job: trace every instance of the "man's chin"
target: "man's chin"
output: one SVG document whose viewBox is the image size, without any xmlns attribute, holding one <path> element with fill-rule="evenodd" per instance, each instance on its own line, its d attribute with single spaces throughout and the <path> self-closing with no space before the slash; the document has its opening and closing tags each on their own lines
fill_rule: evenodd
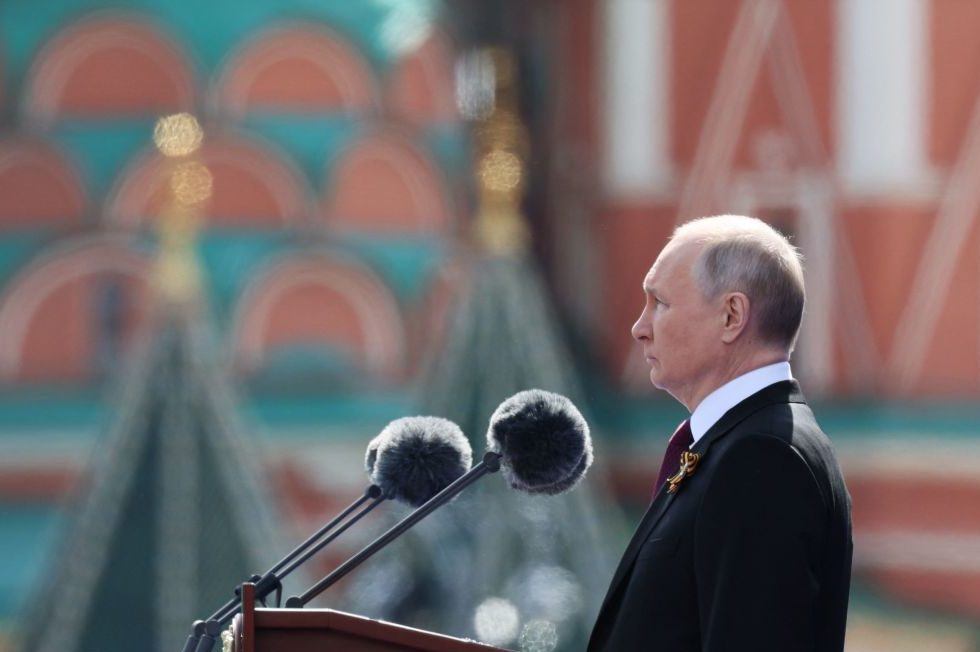
<svg viewBox="0 0 980 652">
<path fill-rule="evenodd" d="M 652 385 L 657 389 L 665 392 L 673 396 L 675 396 L 671 389 L 671 381 L 667 378 L 655 368 L 650 370 L 649 379 Z"/>
<path fill-rule="evenodd" d="M 662 380 L 661 376 L 656 368 L 652 368 L 649 374 L 649 378 L 652 385 L 659 390 L 668 391 Z"/>
</svg>

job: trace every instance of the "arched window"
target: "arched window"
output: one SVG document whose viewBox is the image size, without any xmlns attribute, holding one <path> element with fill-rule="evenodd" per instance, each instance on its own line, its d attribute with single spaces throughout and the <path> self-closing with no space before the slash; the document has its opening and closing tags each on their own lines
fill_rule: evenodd
<svg viewBox="0 0 980 652">
<path fill-rule="evenodd" d="M 81 225 L 87 202 L 85 192 L 71 163 L 55 148 L 41 141 L 21 138 L 8 138 L 0 143 L 0 230 L 31 230 Z"/>
<path fill-rule="evenodd" d="M 438 32 L 433 32 L 417 48 L 405 54 L 397 61 L 386 85 L 386 102 L 392 113 L 406 123 L 418 126 L 452 123 L 458 120 L 455 94 L 453 48 L 448 37 Z"/>
<path fill-rule="evenodd" d="M 237 133 L 225 132 L 214 135 L 206 134 L 204 143 L 195 158 L 207 167 L 213 179 L 213 193 L 204 210 L 208 226 L 222 226 L 264 228 L 278 228 L 303 222 L 311 210 L 311 192 L 305 184 L 301 174 L 271 147 Z M 108 208 L 107 219 L 114 224 L 137 226 L 157 217 L 166 206 L 168 199 L 168 183 L 171 162 L 153 150 L 136 161 L 130 169 L 124 172 Z"/>
<path fill-rule="evenodd" d="M 369 269 L 353 260 L 323 255 L 305 255 L 273 264 L 258 275 L 243 295 L 235 318 L 234 355 L 236 368 L 247 376 L 265 373 L 285 378 L 307 376 L 349 379 L 360 374 L 377 381 L 396 381 L 402 372 L 405 340 L 403 321 L 396 302 L 387 288 Z"/>
<path fill-rule="evenodd" d="M 116 237 L 98 237 L 74 242 L 42 255 L 9 283 L 0 297 L 0 331 L 5 335 L 0 340 L 0 380 L 7 382 L 60 382 L 85 381 L 117 369 L 119 360 L 146 325 L 150 299 L 148 258 Z"/>
<path fill-rule="evenodd" d="M 150 115 L 191 109 L 194 103 L 194 82 L 189 64 L 178 46 L 149 23 L 139 18 L 98 17 L 78 21 L 69 25 L 48 42 L 37 56 L 28 74 L 24 108 L 28 119 L 45 122 L 65 117 L 93 117 L 131 115 Z"/>
<path fill-rule="evenodd" d="M 449 234 L 453 226 L 454 220 L 446 185 L 439 170 L 428 155 L 406 135 L 393 129 L 380 129 L 359 139 L 344 152 L 336 163 L 322 200 L 322 211 L 330 228 L 339 231 L 385 234 Z"/>
<path fill-rule="evenodd" d="M 216 101 L 222 110 L 231 116 L 242 116 L 250 112 L 264 111 L 321 112 L 364 112 L 374 110 L 379 99 L 373 72 L 357 51 L 339 36 L 322 27 L 299 23 L 274 28 L 252 39 L 230 58 L 215 86 Z"/>
</svg>

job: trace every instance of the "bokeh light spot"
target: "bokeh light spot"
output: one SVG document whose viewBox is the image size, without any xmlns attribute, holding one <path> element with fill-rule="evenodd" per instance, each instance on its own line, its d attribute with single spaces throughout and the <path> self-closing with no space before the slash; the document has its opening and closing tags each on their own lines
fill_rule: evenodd
<svg viewBox="0 0 980 652">
<path fill-rule="evenodd" d="M 437 5 L 431 0 L 374 0 L 378 5 L 386 9 L 388 14 L 381 26 L 380 33 L 380 39 L 387 49 L 398 55 L 403 55 L 416 49 L 426 40 L 431 32 Z"/>
<path fill-rule="evenodd" d="M 188 156 L 199 148 L 203 140 L 203 130 L 194 116 L 188 113 L 179 113 L 160 118 L 155 125 L 153 139 L 156 146 L 161 153 L 168 157 Z"/>
<path fill-rule="evenodd" d="M 519 615 L 517 609 L 510 601 L 499 598 L 488 598 L 477 607 L 474 617 L 474 628 L 478 639 L 491 645 L 502 646 L 515 639 L 518 633 L 519 625 Z"/>
<path fill-rule="evenodd" d="M 557 628 L 555 624 L 546 620 L 532 620 L 525 625 L 520 636 L 520 652 L 551 652 L 558 646 L 558 639 Z"/>
<path fill-rule="evenodd" d="M 506 151 L 494 150 L 485 155 L 479 162 L 479 174 L 485 187 L 494 192 L 509 192 L 518 188 L 522 178 L 522 165 L 520 159 L 512 153 Z"/>
<path fill-rule="evenodd" d="M 582 588 L 574 574 L 559 566 L 550 565 L 536 567 L 523 574 L 511 594 L 522 596 L 518 602 L 528 613 L 543 617 L 553 621 L 561 622 L 576 615 L 582 607 Z"/>
<path fill-rule="evenodd" d="M 187 206 L 192 206 L 202 203 L 211 197 L 213 188 L 213 178 L 208 168 L 204 165 L 195 161 L 180 163 L 174 171 L 170 179 L 171 189 L 177 201 L 181 204 Z"/>
<path fill-rule="evenodd" d="M 496 83 L 494 62 L 489 52 L 485 51 L 476 51 L 462 55 L 455 64 L 455 81 L 457 106 L 462 116 L 467 119 L 480 120 L 489 116 L 494 107 L 495 101 Z"/>
</svg>

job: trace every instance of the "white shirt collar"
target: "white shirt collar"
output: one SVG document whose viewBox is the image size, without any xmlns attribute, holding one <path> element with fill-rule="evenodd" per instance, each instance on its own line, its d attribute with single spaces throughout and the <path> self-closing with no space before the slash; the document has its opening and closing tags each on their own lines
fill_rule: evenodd
<svg viewBox="0 0 980 652">
<path fill-rule="evenodd" d="M 728 411 L 736 405 L 762 389 L 776 383 L 793 379 L 790 364 L 786 362 L 778 362 L 751 371 L 739 376 L 718 388 L 702 400 L 692 414 L 690 420 L 694 443 L 698 442 L 715 423 Z"/>
</svg>

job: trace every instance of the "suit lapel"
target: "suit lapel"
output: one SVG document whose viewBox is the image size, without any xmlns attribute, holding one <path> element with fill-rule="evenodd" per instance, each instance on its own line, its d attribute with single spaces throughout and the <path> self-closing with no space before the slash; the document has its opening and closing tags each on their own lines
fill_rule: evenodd
<svg viewBox="0 0 980 652">
<path fill-rule="evenodd" d="M 769 386 L 759 391 L 732 408 L 722 416 L 693 447 L 694 451 L 704 454 L 708 448 L 750 415 L 768 405 L 779 403 L 805 403 L 796 381 L 783 381 Z M 666 485 L 659 489 L 656 496 L 638 526 L 628 546 L 614 575 L 599 613 L 601 618 L 622 583 L 631 572 L 640 549 L 669 508 L 678 494 L 667 493 Z"/>
<path fill-rule="evenodd" d="M 676 494 L 667 493 L 666 485 L 659 489 L 652 503 L 644 515 L 624 553 L 611 582 L 602 606 L 600 610 L 600 615 L 606 608 L 608 603 L 617 590 L 620 584 L 630 572 L 640 548 L 649 536 L 653 529 L 669 508 Z"/>
</svg>

